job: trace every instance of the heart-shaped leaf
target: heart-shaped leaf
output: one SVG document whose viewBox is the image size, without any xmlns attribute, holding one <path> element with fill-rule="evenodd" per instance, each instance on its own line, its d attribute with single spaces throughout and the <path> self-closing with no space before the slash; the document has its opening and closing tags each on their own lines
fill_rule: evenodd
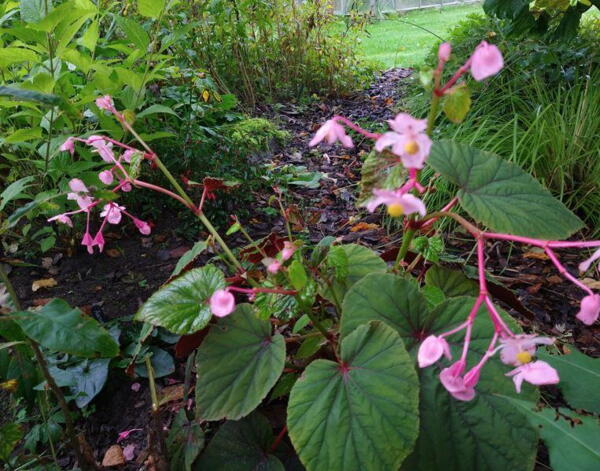
<svg viewBox="0 0 600 471">
<path fill-rule="evenodd" d="M 433 266 L 427 270 L 425 277 L 425 282 L 427 286 L 434 286 L 440 288 L 446 297 L 469 296 L 477 296 L 478 292 L 478 286 L 474 281 L 468 278 L 462 271 L 454 270 L 440 266 Z"/>
<path fill-rule="evenodd" d="M 284 466 L 278 458 L 270 453 L 273 440 L 272 428 L 266 418 L 256 412 L 239 421 L 227 421 L 221 426 L 194 467 L 196 471 L 246 471 L 250 470 L 271 471 L 284 471 Z"/>
<path fill-rule="evenodd" d="M 349 244 L 338 246 L 331 250 L 328 260 L 334 257 L 337 251 L 342 250 L 345 254 L 345 262 L 346 266 L 343 275 L 333 281 L 331 288 L 324 289 L 322 295 L 327 299 L 337 304 L 342 302 L 347 291 L 352 285 L 365 276 L 374 272 L 384 272 L 386 269 L 386 263 L 374 252 L 366 247 L 355 244 Z M 333 259 L 332 263 L 337 263 Z"/>
<path fill-rule="evenodd" d="M 443 366 L 433 366 L 419 370 L 421 387 L 420 404 L 420 433 L 414 451 L 407 459 L 402 468 L 408 471 L 427 471 L 438 469 L 462 471 L 469 469 L 503 471 L 510 469 L 531 469 L 536 455 L 537 435 L 521 414 L 498 397 L 495 393 L 535 400 L 537 393 L 532 387 L 525 388 L 520 396 L 515 393 L 513 384 L 505 375 L 509 368 L 494 357 L 486 365 L 482 372 L 475 399 L 469 402 L 456 401 L 440 384 L 438 376 L 441 368 L 449 365 L 445 360 Z M 373 319 L 381 320 L 397 330 L 412 355 L 416 356 L 419 340 L 431 334 L 440 334 L 464 322 L 476 299 L 468 297 L 457 297 L 445 301 L 430 311 L 413 283 L 397 276 L 386 274 L 372 274 L 355 284 L 346 295 L 342 317 L 342 332 L 347 333 L 355 326 Z M 472 332 L 472 339 L 468 361 L 470 366 L 480 359 L 487 348 L 493 334 L 493 327 L 483 307 L 478 314 Z M 462 346 L 463 331 L 448 338 L 454 358 L 459 357 Z M 505 320 L 515 332 L 519 330 L 514 321 L 504 314 Z"/>
<path fill-rule="evenodd" d="M 545 239 L 564 239 L 583 227 L 583 222 L 530 175 L 514 164 L 506 161 L 493 153 L 481 151 L 464 144 L 445 140 L 434 143 L 428 162 L 434 169 L 460 188 L 458 195 L 461 204 L 472 218 L 496 231 L 517 235 Z"/>
<path fill-rule="evenodd" d="M 75 397 L 75 402 L 80 409 L 87 406 L 102 389 L 107 381 L 109 365 L 110 360 L 106 359 L 99 359 L 91 361 L 86 360 L 68 368 L 62 369 L 54 367 L 49 370 L 51 374 L 60 386 L 69 386 L 70 393 Z"/>
<path fill-rule="evenodd" d="M 247 415 L 257 407 L 277 381 L 283 370 L 285 358 L 285 341 L 280 334 L 272 335 L 270 321 L 257 318 L 250 304 L 240 304 L 234 313 L 220 319 L 212 328 L 197 351 L 197 377 L 196 394 L 197 416 L 204 420 L 238 419 Z"/>
<path fill-rule="evenodd" d="M 596 417 L 579 415 L 567 409 L 562 408 L 558 410 L 547 408 L 535 412 L 535 403 L 520 400 L 513 398 L 505 397 L 511 405 L 526 415 L 532 426 L 538 429 L 542 438 L 549 450 L 550 463 L 554 471 L 596 471 L 600 464 L 600 424 Z"/>
<path fill-rule="evenodd" d="M 426 299 L 419 291 L 415 282 L 394 275 L 381 273 L 372 273 L 364 278 L 353 287 L 344 298 L 340 331 L 342 336 L 350 334 L 355 328 L 372 320 L 379 320 L 396 329 L 401 335 L 405 330 L 405 323 L 410 322 L 416 323 L 428 313 L 429 309 Z"/>
<path fill-rule="evenodd" d="M 113 357 L 119 354 L 119 346 L 107 331 L 94 319 L 83 314 L 80 310 L 72 308 L 64 300 L 55 299 L 46 304 L 39 312 L 25 311 L 12 314 L 14 319 L 27 336 L 46 348 L 55 352 L 66 353 L 85 358 L 106 357 Z"/>
<path fill-rule="evenodd" d="M 135 316 L 136 320 L 163 327 L 172 332 L 179 334 L 190 334 L 202 329 L 207 325 L 212 315 L 207 301 L 216 290 L 224 288 L 226 285 L 223 273 L 212 265 L 191 270 L 155 292 L 144 304 Z"/>
<path fill-rule="evenodd" d="M 402 340 L 393 329 L 380 322 L 375 322 L 358 327 L 343 340 L 341 346 L 341 363 L 320 359 L 311 363 L 292 389 L 288 407 L 288 422 L 289 436 L 302 462 L 308 471 L 340 471 L 344 470 L 381 471 L 396 470 L 411 450 L 418 432 L 418 382 L 412 361 L 405 349 Z"/>
</svg>

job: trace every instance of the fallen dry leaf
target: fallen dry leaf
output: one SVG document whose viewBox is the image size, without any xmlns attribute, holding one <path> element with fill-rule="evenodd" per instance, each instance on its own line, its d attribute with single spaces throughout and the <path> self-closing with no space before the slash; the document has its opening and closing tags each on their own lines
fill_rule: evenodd
<svg viewBox="0 0 600 471">
<path fill-rule="evenodd" d="M 592 278 L 584 278 L 582 281 L 583 284 L 591 289 L 600 289 L 600 280 L 596 280 Z"/>
<path fill-rule="evenodd" d="M 48 279 L 43 279 L 37 280 L 32 283 L 32 291 L 35 292 L 42 288 L 51 288 L 57 286 L 57 281 L 53 278 L 46 278 Z"/>
<path fill-rule="evenodd" d="M 541 260 L 549 260 L 549 258 L 547 254 L 542 251 L 533 251 L 533 250 L 523 254 L 524 259 L 525 258 Z"/>
<path fill-rule="evenodd" d="M 178 385 L 169 386 L 165 387 L 161 392 L 159 400 L 159 405 L 163 405 L 173 401 L 177 401 L 183 399 L 184 391 L 184 384 L 176 384 Z"/>
<path fill-rule="evenodd" d="M 119 466 L 125 464 L 125 458 L 123 452 L 123 450 L 120 445 L 112 445 L 106 452 L 102 461 L 102 467 L 108 467 Z"/>
<path fill-rule="evenodd" d="M 564 279 L 558 275 L 554 275 L 547 277 L 546 281 L 551 284 L 560 284 L 564 282 Z"/>
<path fill-rule="evenodd" d="M 379 229 L 379 225 L 373 223 L 359 222 L 359 223 L 353 226 L 350 230 L 351 232 L 355 232 L 371 230 L 375 230 Z"/>
<path fill-rule="evenodd" d="M 109 257 L 113 258 L 117 258 L 121 256 L 121 252 L 117 249 L 113 248 L 109 249 L 108 248 L 105 252 Z"/>
</svg>

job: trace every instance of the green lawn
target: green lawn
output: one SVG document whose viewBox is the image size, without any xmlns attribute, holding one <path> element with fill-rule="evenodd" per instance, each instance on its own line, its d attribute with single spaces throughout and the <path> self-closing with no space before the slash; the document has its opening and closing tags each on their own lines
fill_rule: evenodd
<svg viewBox="0 0 600 471">
<path fill-rule="evenodd" d="M 463 6 L 425 9 L 412 11 L 402 16 L 397 16 L 374 23 L 367 27 L 367 31 L 361 38 L 358 47 L 361 55 L 368 59 L 382 63 L 385 69 L 396 66 L 414 66 L 420 64 L 425 57 L 432 45 L 440 41 L 436 35 L 444 39 L 445 33 L 469 14 L 483 12 L 481 4 Z"/>
</svg>

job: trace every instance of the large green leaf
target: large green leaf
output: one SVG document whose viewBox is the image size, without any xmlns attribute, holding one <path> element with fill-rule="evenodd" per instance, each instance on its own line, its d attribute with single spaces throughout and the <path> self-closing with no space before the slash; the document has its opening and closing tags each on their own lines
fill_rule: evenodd
<svg viewBox="0 0 600 471">
<path fill-rule="evenodd" d="M 165 5 L 165 0 L 137 0 L 138 8 L 139 13 L 144 16 L 152 18 L 158 18 L 160 15 Z"/>
<path fill-rule="evenodd" d="M 131 19 L 115 15 L 114 17 L 116 22 L 125 34 L 128 40 L 136 46 L 136 48 L 146 51 L 150 41 L 148 34 L 141 25 L 137 22 Z"/>
<path fill-rule="evenodd" d="M 446 297 L 469 296 L 477 296 L 478 292 L 478 288 L 477 283 L 467 277 L 462 271 L 454 270 L 440 266 L 433 266 L 427 270 L 425 277 L 425 285 L 439 287 Z"/>
<path fill-rule="evenodd" d="M 523 416 L 493 394 L 499 392 L 508 396 L 515 396 L 513 383 L 504 375 L 510 369 L 493 357 L 483 370 L 475 399 L 469 402 L 463 402 L 453 399 L 440 383 L 438 376 L 441 368 L 449 365 L 445 359 L 442 366 L 432 366 L 419 371 L 421 386 L 420 415 L 420 432 L 414 452 L 402 467 L 408 471 L 426 471 L 438 469 L 462 471 L 469 469 L 503 471 L 510 469 L 531 469 L 536 451 L 536 435 Z M 400 277 L 387 274 L 372 274 L 355 284 L 349 291 L 344 301 L 341 328 L 343 334 L 347 334 L 357 325 L 373 320 L 380 320 L 397 330 L 412 355 L 416 356 L 419 340 L 431 334 L 439 334 L 463 323 L 476 299 L 469 297 L 457 297 L 444 301 L 431 311 L 413 283 Z M 480 359 L 487 348 L 493 334 L 493 328 L 485 310 L 481 309 L 475 322 L 468 361 L 470 366 Z M 455 360 L 460 354 L 463 337 L 462 331 L 448 338 Z M 529 387 L 522 392 L 522 397 L 535 399 L 536 391 Z M 514 330 L 519 330 L 514 321 L 504 316 Z"/>
<path fill-rule="evenodd" d="M 136 315 L 135 319 L 163 327 L 177 334 L 190 334 L 204 328 L 208 323 L 212 315 L 207 301 L 216 290 L 223 289 L 226 285 L 223 273 L 212 265 L 208 265 L 204 267 L 191 270 L 158 290 L 145 302 Z"/>
<path fill-rule="evenodd" d="M 60 104 L 61 100 L 59 96 L 41 93 L 34 91 L 27 90 L 11 87 L 4 86 L 0 86 L 0 96 L 8 96 L 15 99 L 23 101 L 29 101 L 38 102 L 50 105 L 56 105 Z"/>
<path fill-rule="evenodd" d="M 198 423 L 188 420 L 184 409 L 180 409 L 173 422 L 167 438 L 167 448 L 169 453 L 170 471 L 190 471 L 195 460 L 204 446 L 205 441 L 204 432 Z"/>
<path fill-rule="evenodd" d="M 8 462 L 8 460 L 12 452 L 18 443 L 23 437 L 23 429 L 18 423 L 8 423 L 0 426 L 0 461 Z"/>
<path fill-rule="evenodd" d="M 572 346 L 569 346 L 570 353 L 562 355 L 551 355 L 542 350 L 538 350 L 538 357 L 552 365 L 558 371 L 560 379 L 558 386 L 561 390 L 567 403 L 574 408 L 581 409 L 600 414 L 600 359 L 587 356 L 580 352 Z"/>
<path fill-rule="evenodd" d="M 528 424 L 524 416 L 495 394 L 499 394 L 536 401 L 538 391 L 528 386 L 519 396 L 514 390 L 513 383 L 504 374 L 511 369 L 500 362 L 497 357 L 493 357 L 482 370 L 475 400 L 464 402 L 453 399 L 440 383 L 438 376 L 440 369 L 450 364 L 445 359 L 441 365 L 421 369 L 419 373 L 421 385 L 420 405 L 421 431 L 414 452 L 406 461 L 402 469 L 409 471 L 429 471 L 433 469 L 443 469 L 449 471 L 463 471 L 470 468 L 483 471 L 532 470 L 537 450 L 537 434 Z M 408 339 L 407 344 L 415 357 L 419 339 L 431 334 L 439 334 L 464 322 L 475 300 L 469 297 L 458 297 L 445 301 L 416 323 L 406 323 L 402 336 Z M 468 359 L 469 367 L 473 366 L 486 351 L 493 333 L 493 328 L 485 310 L 481 309 L 474 323 Z M 462 349 L 463 331 L 448 338 L 454 359 L 458 358 Z M 514 332 L 520 330 L 507 314 L 501 313 Z"/>
<path fill-rule="evenodd" d="M 405 349 L 401 339 L 393 329 L 380 322 L 374 322 L 357 328 L 341 342 L 341 363 L 320 359 L 310 364 L 292 389 L 288 409 L 288 422 L 289 436 L 302 462 L 308 471 L 396 470 L 411 450 L 418 432 L 418 383 L 412 360 Z"/>
<path fill-rule="evenodd" d="M 52 11 L 53 5 L 52 0 L 20 0 L 20 15 L 22 20 L 27 23 L 36 23 L 42 20 L 46 15 Z"/>
<path fill-rule="evenodd" d="M 256 412 L 241 420 L 225 422 L 219 429 L 196 464 L 195 471 L 284 471 L 284 466 L 278 458 L 270 453 L 273 440 L 272 428 L 266 418 Z"/>
<path fill-rule="evenodd" d="M 372 320 L 379 320 L 394 328 L 399 332 L 405 331 L 405 323 L 410 322 L 418 323 L 418 321 L 428 314 L 428 305 L 425 298 L 421 295 L 415 282 L 391 274 L 379 273 L 371 273 L 355 284 L 348 292 L 344 299 L 342 307 L 342 317 L 340 330 L 342 337 L 350 334 L 355 328 Z"/>
<path fill-rule="evenodd" d="M 346 274 L 333 281 L 333 287 L 325 289 L 322 293 L 328 300 L 341 303 L 347 290 L 355 283 L 362 278 L 367 275 L 374 272 L 384 272 L 387 267 L 385 262 L 374 252 L 366 247 L 355 244 L 348 244 L 335 248 L 344 250 L 347 261 Z M 335 255 L 335 250 L 331 252 Z M 332 257 L 329 254 L 328 258 Z"/>
<path fill-rule="evenodd" d="M 61 387 L 68 386 L 70 390 L 71 395 L 75 397 L 76 405 L 80 408 L 87 406 L 102 389 L 104 386 L 108 377 L 109 359 L 99 359 L 91 361 L 86 360 L 70 367 L 65 369 L 61 369 L 57 367 L 50 368 L 50 373 Z"/>
<path fill-rule="evenodd" d="M 535 403 L 507 397 L 505 398 L 512 406 L 526 415 L 532 426 L 537 428 L 549 451 L 551 467 L 555 471 L 597 471 L 600 466 L 600 420 L 596 417 L 579 415 L 567 409 L 562 408 L 557 411 L 546 407 L 540 411 L 534 411 Z"/>
<path fill-rule="evenodd" d="M 272 335 L 270 321 L 256 318 L 251 305 L 241 304 L 231 315 L 220 319 L 211 329 L 199 348 L 197 354 L 197 375 L 196 394 L 197 416 L 205 420 L 238 419 L 247 415 L 255 409 L 277 381 L 283 370 L 285 358 L 285 341 L 280 334 Z"/>
<path fill-rule="evenodd" d="M 445 140 L 434 143 L 428 162 L 434 169 L 460 188 L 458 195 L 461 204 L 472 218 L 496 231 L 517 235 L 545 239 L 564 239 L 583 227 L 583 222 L 562 203 L 556 199 L 532 177 L 515 164 L 506 161 L 493 153 L 481 151 L 464 144 Z"/>
<path fill-rule="evenodd" d="M 12 314 L 15 320 L 27 336 L 46 348 L 56 352 L 66 353 L 85 358 L 106 357 L 113 357 L 119 354 L 119 346 L 106 330 L 94 319 L 84 314 L 78 309 L 70 307 L 64 300 L 54 299 L 37 312 L 29 311 L 23 311 Z"/>
</svg>

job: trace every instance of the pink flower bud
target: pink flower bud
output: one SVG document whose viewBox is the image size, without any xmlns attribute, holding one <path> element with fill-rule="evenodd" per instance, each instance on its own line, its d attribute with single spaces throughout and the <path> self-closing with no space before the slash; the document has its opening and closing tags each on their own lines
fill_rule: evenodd
<svg viewBox="0 0 600 471">
<path fill-rule="evenodd" d="M 131 149 L 127 149 L 123 154 L 123 158 L 125 162 L 130 163 L 131 163 L 131 159 L 134 154 L 136 153 L 136 151 Z"/>
<path fill-rule="evenodd" d="M 267 267 L 267 271 L 272 274 L 276 274 L 281 268 L 281 264 L 279 261 L 275 260 L 273 260 Z"/>
<path fill-rule="evenodd" d="M 449 346 L 447 342 L 444 338 L 433 335 L 429 335 L 421 344 L 418 351 L 418 363 L 420 368 L 428 367 L 436 362 L 444 355 L 451 360 L 451 356 Z"/>
<path fill-rule="evenodd" d="M 83 182 L 82 180 L 75 178 L 71 180 L 70 179 L 69 185 L 70 189 L 74 192 L 81 193 L 88 193 L 89 191 L 86 186 Z"/>
<path fill-rule="evenodd" d="M 281 257 L 282 261 L 286 261 L 291 258 L 296 250 L 296 246 L 291 242 L 285 241 L 284 243 L 284 247 L 281 252 Z"/>
<path fill-rule="evenodd" d="M 504 64 L 502 55 L 499 49 L 495 45 L 491 45 L 485 41 L 482 41 L 475 50 L 471 58 L 471 74 L 475 80 L 480 81 L 496 74 L 503 68 Z"/>
<path fill-rule="evenodd" d="M 121 188 L 122 191 L 125 192 L 130 192 L 132 189 L 132 185 L 128 182 L 126 182 Z"/>
<path fill-rule="evenodd" d="M 93 240 L 93 246 L 98 246 L 100 252 L 102 252 L 105 245 L 105 240 L 101 231 L 99 231 L 96 235 Z M 89 248 L 88 246 L 88 250 L 89 252 Z"/>
<path fill-rule="evenodd" d="M 447 62 L 449 59 L 451 54 L 452 48 L 450 43 L 446 42 L 445 42 L 441 44 L 440 45 L 438 51 L 438 59 L 442 62 Z"/>
<path fill-rule="evenodd" d="M 586 272 L 596 260 L 600 259 L 600 249 L 599 249 L 594 252 L 592 256 L 587 259 L 579 264 L 579 271 L 582 272 Z"/>
<path fill-rule="evenodd" d="M 587 325 L 592 325 L 598 318 L 600 314 L 600 295 L 596 294 L 586 296 L 582 299 L 579 312 L 576 316 L 580 321 Z"/>
<path fill-rule="evenodd" d="M 94 241 L 91 236 L 89 232 L 86 232 L 83 236 L 81 244 L 87 247 L 87 250 L 89 254 L 93 254 Z"/>
<path fill-rule="evenodd" d="M 113 174 L 110 170 L 106 170 L 101 172 L 100 172 L 98 176 L 101 182 L 107 185 L 110 185 L 113 181 Z"/>
<path fill-rule="evenodd" d="M 48 219 L 48 222 L 59 221 L 57 222 L 70 226 L 68 227 L 73 227 L 73 224 L 69 216 L 65 214 L 59 214 L 59 215 L 52 217 Z"/>
<path fill-rule="evenodd" d="M 105 96 L 97 98 L 95 102 L 97 106 L 101 109 L 108 111 L 113 111 L 114 109 L 114 103 L 110 95 L 105 95 Z"/>
<path fill-rule="evenodd" d="M 309 143 L 310 148 L 311 147 L 315 146 L 324 140 L 329 144 L 333 144 L 337 141 L 340 141 L 343 146 L 347 148 L 352 148 L 353 144 L 351 138 L 347 135 L 343 126 L 337 123 L 335 119 L 331 119 L 327 121 L 318 129 L 313 138 Z"/>
<path fill-rule="evenodd" d="M 74 145 L 76 140 L 72 137 L 70 137 L 60 146 L 59 150 L 62 151 L 67 151 L 72 155 L 74 155 L 75 150 Z"/>
<path fill-rule="evenodd" d="M 145 235 L 149 235 L 151 233 L 151 229 L 150 225 L 146 222 L 136 218 L 133 218 L 133 221 L 136 227 L 137 227 L 141 234 Z"/>
<path fill-rule="evenodd" d="M 232 313 L 235 308 L 235 299 L 233 295 L 229 292 L 223 289 L 219 289 L 214 292 L 209 301 L 210 309 L 212 314 L 218 317 L 224 317 Z"/>
</svg>

